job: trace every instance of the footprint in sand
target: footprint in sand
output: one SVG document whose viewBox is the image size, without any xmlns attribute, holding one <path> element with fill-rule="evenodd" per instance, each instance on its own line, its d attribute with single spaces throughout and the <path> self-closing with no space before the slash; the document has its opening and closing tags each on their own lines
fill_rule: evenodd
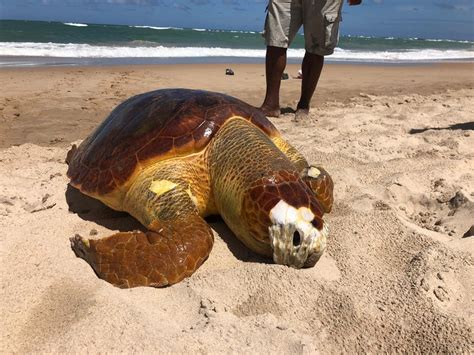
<svg viewBox="0 0 474 355">
<path fill-rule="evenodd" d="M 408 221 L 426 230 L 443 234 L 453 237 L 462 237 L 472 224 L 472 217 L 474 214 L 474 204 L 459 187 L 449 183 L 444 178 L 438 178 L 433 180 L 430 187 L 422 186 L 414 182 L 415 180 L 407 176 L 392 184 L 387 190 L 390 197 L 390 202 L 395 208 L 400 218 Z"/>
<path fill-rule="evenodd" d="M 5 217 L 11 214 L 12 212 L 12 208 L 14 205 L 14 198 L 10 198 L 5 196 L 0 196 L 0 216 L 4 216 Z"/>
<path fill-rule="evenodd" d="M 452 308 L 456 308 L 461 312 L 465 304 L 470 302 L 467 291 L 460 280 L 469 277 L 469 268 L 473 269 L 469 255 L 464 258 L 454 258 L 450 251 L 438 246 L 433 246 L 423 250 L 419 253 L 411 260 L 410 265 L 409 273 L 412 280 L 413 289 L 421 295 L 430 299 L 435 306 L 445 309 Z"/>
<path fill-rule="evenodd" d="M 21 114 L 20 115 L 20 110 L 21 110 L 19 102 L 13 99 L 8 98 L 4 98 L 4 102 L 0 104 L 0 110 L 4 119 L 11 118 L 9 119 L 14 119 L 18 118 Z"/>
</svg>

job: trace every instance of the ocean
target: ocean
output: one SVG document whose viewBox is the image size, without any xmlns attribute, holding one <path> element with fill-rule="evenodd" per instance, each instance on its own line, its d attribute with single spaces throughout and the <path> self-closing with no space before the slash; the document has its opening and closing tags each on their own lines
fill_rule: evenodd
<svg viewBox="0 0 474 355">
<path fill-rule="evenodd" d="M 177 63 L 218 62 L 264 62 L 265 47 L 261 33 L 254 31 L 239 31 L 191 28 L 91 24 L 33 21 L 0 20 L 0 66 L 68 65 L 89 64 Z M 352 36 L 341 36 L 334 54 L 327 57 L 327 62 L 378 63 L 422 63 L 444 61 L 470 61 L 474 59 L 474 41 L 436 39 Z M 289 62 L 298 63 L 304 55 L 304 37 L 298 34 L 288 53 Z"/>
</svg>

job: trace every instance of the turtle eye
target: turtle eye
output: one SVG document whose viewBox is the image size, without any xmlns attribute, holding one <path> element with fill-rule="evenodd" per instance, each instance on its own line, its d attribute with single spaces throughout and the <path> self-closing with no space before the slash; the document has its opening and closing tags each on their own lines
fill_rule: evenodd
<svg viewBox="0 0 474 355">
<path fill-rule="evenodd" d="M 299 232 L 297 231 L 295 231 L 293 235 L 293 246 L 295 246 L 295 247 L 300 245 L 301 243 L 301 237 Z"/>
<path fill-rule="evenodd" d="M 320 219 L 314 218 L 311 222 L 311 223 L 315 229 L 322 230 L 322 221 Z"/>
</svg>

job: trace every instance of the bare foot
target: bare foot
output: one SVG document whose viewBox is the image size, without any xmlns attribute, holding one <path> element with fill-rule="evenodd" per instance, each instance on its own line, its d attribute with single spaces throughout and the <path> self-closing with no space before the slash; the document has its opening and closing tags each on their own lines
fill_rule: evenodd
<svg viewBox="0 0 474 355">
<path fill-rule="evenodd" d="M 280 108 L 274 109 L 270 108 L 266 106 L 261 106 L 260 109 L 265 115 L 265 116 L 270 117 L 279 117 L 280 113 Z"/>
<path fill-rule="evenodd" d="M 297 122 L 306 121 L 308 120 L 309 114 L 309 109 L 303 109 L 299 108 L 301 109 L 297 109 L 293 121 Z"/>
</svg>

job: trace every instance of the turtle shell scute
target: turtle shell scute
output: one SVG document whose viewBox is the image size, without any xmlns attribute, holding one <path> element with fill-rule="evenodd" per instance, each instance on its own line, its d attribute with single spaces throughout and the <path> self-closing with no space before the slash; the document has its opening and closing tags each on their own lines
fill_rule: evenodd
<svg viewBox="0 0 474 355">
<path fill-rule="evenodd" d="M 137 169 L 138 164 L 145 167 L 148 162 L 196 153 L 204 149 L 226 120 L 234 116 L 240 116 L 250 121 L 270 136 L 277 134 L 277 130 L 261 111 L 233 97 L 223 94 L 198 90 L 180 89 L 164 89 L 137 95 L 118 105 L 90 136 L 83 141 L 69 163 L 68 174 L 72 184 L 79 187 L 84 192 L 102 195 L 113 191 L 127 182 Z"/>
</svg>

